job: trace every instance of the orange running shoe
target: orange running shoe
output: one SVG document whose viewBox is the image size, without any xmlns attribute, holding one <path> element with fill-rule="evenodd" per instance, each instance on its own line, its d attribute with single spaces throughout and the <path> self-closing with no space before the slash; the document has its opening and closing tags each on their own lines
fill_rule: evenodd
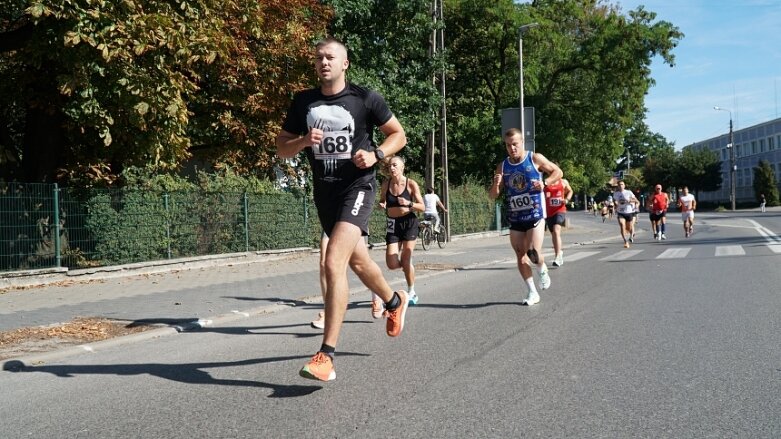
<svg viewBox="0 0 781 439">
<path fill-rule="evenodd" d="M 330 381 L 335 379 L 336 377 L 333 361 L 330 356 L 322 352 L 317 352 L 304 367 L 300 370 L 299 375 L 305 378 L 323 381 Z"/>
<path fill-rule="evenodd" d="M 387 335 L 391 337 L 396 337 L 400 335 L 403 329 L 405 320 L 405 316 L 409 303 L 407 292 L 401 290 L 395 293 L 399 294 L 400 304 L 395 310 L 385 310 L 386 322 L 386 327 Z"/>
<path fill-rule="evenodd" d="M 373 299 L 372 302 L 372 317 L 375 319 L 379 319 L 383 317 L 384 313 L 384 305 L 381 300 L 377 300 Z"/>
<path fill-rule="evenodd" d="M 629 242 L 626 242 L 625 240 L 624 244 L 624 248 L 630 248 L 630 246 Z"/>
</svg>

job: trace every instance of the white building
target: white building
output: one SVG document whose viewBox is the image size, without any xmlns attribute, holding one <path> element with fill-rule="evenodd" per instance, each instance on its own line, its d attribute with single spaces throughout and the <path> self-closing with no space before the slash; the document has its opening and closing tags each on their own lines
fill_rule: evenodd
<svg viewBox="0 0 781 439">
<path fill-rule="evenodd" d="M 758 166 L 759 161 L 766 160 L 770 163 L 778 184 L 781 176 L 781 117 L 770 121 L 734 131 L 733 135 L 736 157 L 736 202 L 757 202 L 753 189 L 754 168 Z M 718 202 L 727 207 L 730 203 L 730 152 L 727 146 L 729 142 L 729 132 L 722 135 L 695 143 L 688 147 L 699 149 L 707 148 L 716 152 L 722 162 L 722 185 L 720 190 L 709 192 L 700 192 L 698 200 L 704 202 Z"/>
</svg>

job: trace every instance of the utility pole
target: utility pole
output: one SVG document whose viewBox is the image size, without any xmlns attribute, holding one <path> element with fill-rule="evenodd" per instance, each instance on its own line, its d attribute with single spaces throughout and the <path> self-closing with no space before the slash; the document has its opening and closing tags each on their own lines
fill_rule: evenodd
<svg viewBox="0 0 781 439">
<path fill-rule="evenodd" d="M 730 193 L 731 209 L 734 213 L 736 209 L 736 154 L 734 145 L 733 130 L 733 122 L 732 113 L 730 109 L 714 106 L 714 110 L 721 111 L 728 111 L 730 116 L 729 125 L 729 134 L 727 147 L 730 152 Z"/>
</svg>

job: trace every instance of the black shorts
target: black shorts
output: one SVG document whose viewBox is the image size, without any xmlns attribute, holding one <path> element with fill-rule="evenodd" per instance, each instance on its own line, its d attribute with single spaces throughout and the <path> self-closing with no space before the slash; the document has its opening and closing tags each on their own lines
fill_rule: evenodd
<svg viewBox="0 0 781 439">
<path fill-rule="evenodd" d="M 650 221 L 655 222 L 659 221 L 663 218 L 666 217 L 666 211 L 661 211 L 661 213 L 657 214 L 653 212 L 649 213 L 649 215 Z"/>
<path fill-rule="evenodd" d="M 533 229 L 538 225 L 541 220 L 535 221 L 527 221 L 523 222 L 511 223 L 509 228 L 512 230 L 522 232 L 526 232 Z"/>
<path fill-rule="evenodd" d="M 338 193 L 331 193 L 323 191 L 322 196 L 316 197 L 315 201 L 321 225 L 325 234 L 330 236 L 334 227 L 337 222 L 345 222 L 359 226 L 363 236 L 369 235 L 369 221 L 376 196 L 374 184 L 370 182 L 359 182 Z"/>
<path fill-rule="evenodd" d="M 549 217 L 545 219 L 548 229 L 550 230 L 552 229 L 554 225 L 564 226 L 566 222 L 566 218 L 564 213 L 558 213 L 550 217 Z"/>
<path fill-rule="evenodd" d="M 632 222 L 635 216 L 634 213 L 623 213 L 619 212 L 618 211 L 617 216 L 619 219 L 623 219 L 628 222 Z"/>
<path fill-rule="evenodd" d="M 403 216 L 396 218 L 387 217 L 386 244 L 397 243 L 401 241 L 414 241 L 417 239 L 419 232 L 419 222 L 417 216 L 411 212 Z"/>
</svg>

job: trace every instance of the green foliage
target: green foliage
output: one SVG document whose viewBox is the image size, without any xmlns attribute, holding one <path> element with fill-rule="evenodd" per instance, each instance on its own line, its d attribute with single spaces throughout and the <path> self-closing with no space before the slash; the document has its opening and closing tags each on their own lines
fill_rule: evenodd
<svg viewBox="0 0 781 439">
<path fill-rule="evenodd" d="M 697 149 L 687 147 L 682 150 L 680 155 L 676 164 L 677 186 L 681 187 L 685 185 L 689 187 L 692 192 L 696 194 L 700 191 L 715 191 L 719 189 L 722 183 L 721 162 L 716 152 L 707 148 Z"/>
<path fill-rule="evenodd" d="M 327 0 L 323 2 L 334 9 L 334 18 L 329 27 L 330 33 L 346 43 L 351 63 L 348 75 L 349 80 L 375 89 L 383 95 L 405 130 L 408 141 L 403 153 L 407 160 L 407 168 L 424 174 L 426 137 L 436 124 L 435 114 L 440 104 L 439 96 L 432 79 L 441 60 L 429 57 L 429 41 L 434 27 L 430 12 L 431 0 L 408 0 L 386 1 L 362 0 Z"/>
<path fill-rule="evenodd" d="M 753 189 L 758 202 L 760 199 L 760 195 L 764 194 L 767 206 L 775 206 L 779 204 L 779 193 L 777 181 L 773 168 L 767 160 L 761 160 L 754 169 Z"/>
<path fill-rule="evenodd" d="M 471 177 L 486 180 L 505 152 L 501 140 L 499 110 L 518 106 L 518 26 L 533 22 L 540 24 L 524 35 L 524 82 L 526 105 L 536 107 L 537 151 L 560 163 L 577 189 L 589 192 L 601 186 L 623 151 L 628 150 L 636 167 L 642 166 L 646 150 L 664 139 L 648 137 L 638 124 L 644 114 L 643 97 L 652 83 L 650 64 L 656 55 L 673 66 L 672 50 L 683 36 L 678 28 L 642 8 L 625 13 L 604 2 L 573 0 L 539 0 L 527 4 L 508 0 L 445 0 L 445 22 L 433 23 L 430 0 L 377 1 L 373 0 L 185 0 L 177 2 L 13 0 L 0 16 L 0 32 L 31 31 L 15 50 L 0 49 L 0 159 L 5 177 L 25 178 L 21 170 L 36 166 L 46 170 L 42 178 L 63 178 L 84 186 L 116 186 L 117 176 L 129 167 L 174 172 L 193 157 L 201 167 L 273 179 L 275 166 L 293 172 L 273 154 L 272 144 L 292 92 L 315 83 L 310 57 L 313 41 L 328 32 L 348 43 L 352 64 L 347 77 L 382 92 L 407 131 L 409 143 L 404 153 L 411 169 L 423 174 L 426 137 L 436 125 L 440 105 L 439 72 L 446 71 L 449 177 L 455 186 Z M 445 26 L 446 51 L 430 58 L 429 43 L 433 29 Z M 35 138 L 26 124 L 47 127 Z"/>
<path fill-rule="evenodd" d="M 644 178 L 650 185 L 661 184 L 664 188 L 668 188 L 679 185 L 678 178 L 678 158 L 679 154 L 675 151 L 672 145 L 664 144 L 653 149 L 648 152 L 644 162 L 643 173 Z"/>
<path fill-rule="evenodd" d="M 95 257 L 105 264 L 115 264 L 174 257 L 239 252 L 249 249 L 263 250 L 310 245 L 316 221 L 310 218 L 308 201 L 289 193 L 279 193 L 269 182 L 253 177 L 243 178 L 228 170 L 212 174 L 198 172 L 197 184 L 169 174 L 155 174 L 148 169 L 130 168 L 122 175 L 126 185 L 121 189 L 98 191 L 88 201 L 88 218 L 85 226 L 95 239 Z"/>
<path fill-rule="evenodd" d="M 612 170 L 614 162 L 624 148 L 625 132 L 644 111 L 643 98 L 652 82 L 650 78 L 650 64 L 654 56 L 661 55 L 667 64 L 674 64 L 671 50 L 682 36 L 678 29 L 666 22 L 652 23 L 656 15 L 640 8 L 624 16 L 615 9 L 593 2 L 549 0 L 534 2 L 531 10 L 532 20 L 541 23 L 524 38 L 524 57 L 528 55 L 530 76 L 538 79 L 526 81 L 526 101 L 537 109 L 537 143 L 540 151 L 562 162 L 589 162 L 593 177 L 600 177 L 602 173 L 597 169 Z M 602 181 L 593 181 L 594 186 L 601 185 Z"/>
<path fill-rule="evenodd" d="M 626 184 L 626 188 L 636 193 L 643 192 L 646 187 L 648 186 L 644 178 L 642 170 L 635 168 L 629 170 L 624 173 L 624 179 L 623 179 Z"/>
<path fill-rule="evenodd" d="M 88 215 L 85 228 L 95 236 L 95 248 L 93 257 L 103 264 L 121 264 L 142 261 L 151 261 L 165 258 L 166 241 L 165 230 L 168 216 L 158 194 L 138 190 L 118 193 L 105 192 L 94 195 L 87 203 Z"/>
<path fill-rule="evenodd" d="M 313 73 L 307 59 L 313 36 L 330 14 L 317 0 L 220 0 L 187 0 L 172 2 L 31 0 L 16 23 L 0 22 L 9 37 L 21 30 L 30 30 L 11 50 L 0 50 L 0 84 L 15 84 L 0 94 L 0 107 L 17 107 L 26 118 L 1 118 L 0 124 L 28 134 L 25 139 L 11 137 L 11 148 L 1 141 L 3 156 L 10 151 L 20 169 L 14 174 L 22 179 L 49 178 L 80 178 L 85 175 L 109 185 L 125 167 L 136 166 L 175 171 L 197 149 L 211 166 L 232 165 L 267 176 L 273 162 L 265 146 L 272 140 L 291 92 L 310 81 Z M 46 137 L 32 129 L 24 130 L 24 123 L 52 128 Z M 28 168 L 41 168 L 41 174 L 29 175 Z M 35 163 L 38 155 L 51 160 Z M 31 144 L 40 150 L 25 149 L 24 144 Z"/>
<path fill-rule="evenodd" d="M 496 215 L 495 202 L 487 196 L 487 185 L 473 177 L 468 177 L 459 185 L 451 188 L 449 192 L 450 198 L 450 205 L 449 212 L 451 224 L 451 234 L 462 234 L 493 230 L 495 227 Z"/>
</svg>

